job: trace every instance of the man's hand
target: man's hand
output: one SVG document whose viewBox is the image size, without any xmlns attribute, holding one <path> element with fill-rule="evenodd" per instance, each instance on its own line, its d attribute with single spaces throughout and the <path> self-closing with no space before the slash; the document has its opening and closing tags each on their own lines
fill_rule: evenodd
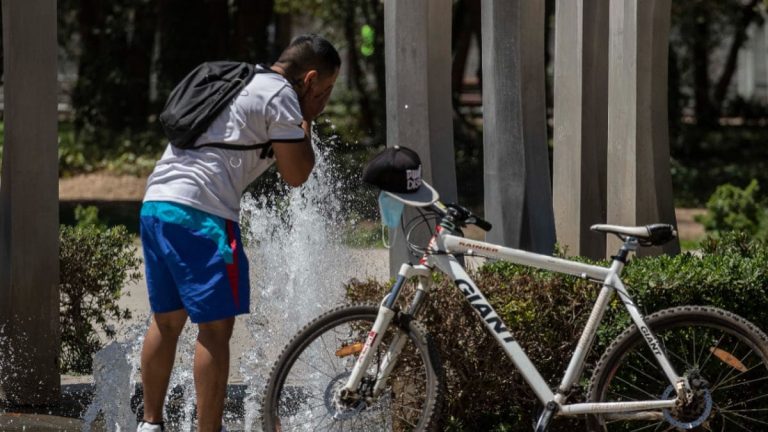
<svg viewBox="0 0 768 432">
<path fill-rule="evenodd" d="M 337 68 L 332 74 L 326 77 L 321 77 L 316 70 L 311 70 L 306 73 L 301 85 L 299 96 L 299 101 L 302 112 L 303 118 L 306 122 L 311 123 L 325 109 L 338 76 L 339 71 Z"/>
<path fill-rule="evenodd" d="M 329 87 L 323 90 L 320 90 L 320 86 L 314 85 L 310 85 L 300 100 L 300 106 L 304 120 L 311 123 L 324 109 L 330 97 L 333 86 Z"/>
</svg>

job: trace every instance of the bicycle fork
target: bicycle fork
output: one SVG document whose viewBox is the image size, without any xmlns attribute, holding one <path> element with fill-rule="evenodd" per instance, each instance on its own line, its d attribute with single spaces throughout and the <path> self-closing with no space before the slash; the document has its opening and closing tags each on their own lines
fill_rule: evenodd
<svg viewBox="0 0 768 432">
<path fill-rule="evenodd" d="M 418 286 L 413 300 L 406 315 L 413 317 L 417 313 L 428 290 L 428 285 L 424 282 L 430 271 L 426 268 L 415 268 L 408 264 L 403 264 L 393 287 L 380 306 L 378 315 L 354 366 L 345 386 L 341 390 L 341 397 L 347 399 L 355 399 L 360 396 L 357 392 L 361 382 L 373 359 L 372 353 L 377 351 L 383 334 L 390 326 L 396 314 L 395 305 L 404 284 L 411 276 L 420 276 Z M 398 327 L 391 340 L 389 347 L 382 360 L 378 370 L 372 393 L 374 398 L 380 395 L 384 389 L 389 375 L 396 364 L 399 356 L 408 339 L 407 330 Z"/>
</svg>

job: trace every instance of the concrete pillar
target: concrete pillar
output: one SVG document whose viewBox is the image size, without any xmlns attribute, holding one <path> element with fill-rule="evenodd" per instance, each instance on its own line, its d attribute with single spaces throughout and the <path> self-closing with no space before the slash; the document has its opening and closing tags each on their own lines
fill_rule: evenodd
<svg viewBox="0 0 768 432">
<path fill-rule="evenodd" d="M 556 7 L 555 53 L 554 64 L 554 151 L 553 158 L 554 208 L 558 243 L 571 255 L 579 255 L 599 259 L 605 256 L 605 235 L 590 231 L 589 227 L 596 223 L 604 223 L 606 219 L 606 167 L 608 60 L 608 3 L 603 0 L 557 0 Z"/>
<path fill-rule="evenodd" d="M 402 145 L 413 149 L 419 154 L 423 167 L 422 177 L 436 188 L 444 202 L 455 202 L 457 198 L 452 118 L 451 85 L 451 44 L 452 0 L 389 0 L 384 3 L 385 17 L 385 42 L 387 117 L 387 147 Z M 414 259 L 407 253 L 402 228 L 391 232 L 390 266 L 391 274 L 396 274 L 402 262 Z M 426 246 L 425 230 L 421 230 L 420 243 Z M 417 214 L 406 210 L 405 222 Z"/>
<path fill-rule="evenodd" d="M 552 253 L 555 241 L 555 234 L 547 140 L 545 102 L 544 38 L 545 0 L 510 1 L 506 0 L 482 0 L 482 51 L 483 85 L 485 217 L 495 226 L 486 237 L 490 241 L 542 253 Z"/>
<path fill-rule="evenodd" d="M 608 122 L 607 223 L 627 225 L 642 225 L 655 222 L 676 224 L 672 193 L 669 154 L 667 110 L 667 80 L 668 40 L 670 21 L 670 0 L 612 0 L 610 4 L 610 16 Z M 641 254 L 679 253 L 679 242 L 673 241 L 662 248 L 642 249 Z M 617 251 L 618 241 L 611 237 L 608 242 L 607 255 Z"/>
<path fill-rule="evenodd" d="M 59 359 L 59 311 L 57 106 L 57 13 L 55 0 L 2 1 L 4 65 L 4 118 L 5 130 L 0 189 L 0 329 L 0 400 L 12 405 L 44 405 L 56 402 L 60 396 Z"/>
</svg>

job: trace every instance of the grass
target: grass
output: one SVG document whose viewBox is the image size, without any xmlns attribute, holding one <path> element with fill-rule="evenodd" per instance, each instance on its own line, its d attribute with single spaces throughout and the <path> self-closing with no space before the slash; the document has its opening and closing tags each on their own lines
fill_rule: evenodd
<svg viewBox="0 0 768 432">
<path fill-rule="evenodd" d="M 65 177 L 78 174 L 104 170 L 117 174 L 148 175 L 164 149 L 166 140 L 150 132 L 142 133 L 102 133 L 98 140 L 87 142 L 77 136 L 73 121 L 58 121 L 58 148 L 59 170 L 60 176 Z M 4 123 L 0 120 L 0 160 L 2 160 L 4 139 Z"/>
<path fill-rule="evenodd" d="M 382 240 L 382 229 L 379 221 L 361 221 L 349 227 L 344 236 L 344 243 L 348 246 L 361 249 L 380 248 L 384 247 Z"/>
</svg>

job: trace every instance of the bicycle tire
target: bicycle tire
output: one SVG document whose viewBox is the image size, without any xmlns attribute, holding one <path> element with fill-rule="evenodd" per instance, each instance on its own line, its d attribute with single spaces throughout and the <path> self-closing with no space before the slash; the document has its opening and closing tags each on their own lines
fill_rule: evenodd
<svg viewBox="0 0 768 432">
<path fill-rule="evenodd" d="M 683 306 L 660 311 L 649 316 L 646 321 L 678 374 L 688 376 L 696 389 L 694 400 L 690 407 L 635 413 L 635 418 L 620 414 L 591 415 L 587 417 L 587 427 L 592 431 L 672 430 L 677 431 L 768 430 L 768 394 L 764 391 L 768 383 L 768 338 L 762 331 L 742 317 L 715 307 L 697 306 Z M 592 402 L 662 399 L 672 398 L 675 394 L 637 327 L 633 325 L 626 330 L 608 347 L 596 366 L 589 386 L 588 399 Z"/>
<path fill-rule="evenodd" d="M 331 353 L 340 346 L 350 345 L 351 341 L 364 342 L 377 316 L 378 306 L 360 304 L 339 307 L 323 314 L 302 328 L 286 346 L 274 365 L 262 396 L 261 419 L 264 432 L 290 431 L 293 424 L 303 431 L 310 423 L 314 428 L 330 422 L 329 430 L 377 431 L 382 430 L 409 431 L 432 431 L 438 428 L 438 419 L 444 392 L 444 381 L 442 365 L 430 337 L 420 323 L 397 315 L 381 339 L 381 343 L 372 363 L 376 368 L 394 330 L 403 329 L 409 338 L 399 360 L 390 375 L 386 390 L 373 404 L 364 408 L 341 411 L 328 401 L 330 393 L 344 383 L 357 359 L 357 354 L 338 359 L 338 351 Z M 336 332 L 339 327 L 352 334 L 348 337 Z M 329 365 L 333 373 L 318 370 Z M 424 397 L 422 401 L 410 401 L 416 396 Z M 319 383 L 322 376 L 322 385 L 316 387 L 312 385 Z M 309 400 L 315 401 L 316 406 L 310 406 Z M 369 367 L 368 375 L 376 372 Z M 421 366 L 412 364 L 421 361 Z M 399 408 L 407 403 L 407 407 Z"/>
</svg>

